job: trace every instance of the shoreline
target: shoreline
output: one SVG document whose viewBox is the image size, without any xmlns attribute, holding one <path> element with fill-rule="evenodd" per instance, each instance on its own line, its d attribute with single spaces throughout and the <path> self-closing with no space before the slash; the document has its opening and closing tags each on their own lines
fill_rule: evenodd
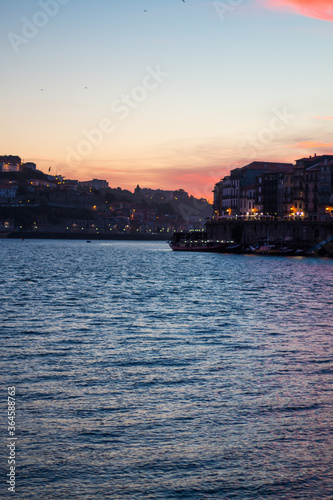
<svg viewBox="0 0 333 500">
<path fill-rule="evenodd" d="M 101 233 L 97 234 L 85 233 L 76 233 L 78 234 L 70 233 L 49 232 L 41 233 L 25 231 L 18 232 L 12 231 L 14 232 L 7 233 L 7 237 L 2 235 L 2 239 L 53 239 L 76 240 L 103 240 L 140 241 L 167 241 L 170 239 L 170 235 L 148 234 L 142 234 L 138 235 L 134 234 L 115 234 Z"/>
</svg>

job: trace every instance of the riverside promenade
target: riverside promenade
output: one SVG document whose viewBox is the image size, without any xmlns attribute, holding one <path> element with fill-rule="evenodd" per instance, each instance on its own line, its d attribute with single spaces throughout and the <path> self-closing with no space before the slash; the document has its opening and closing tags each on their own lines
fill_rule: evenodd
<svg viewBox="0 0 333 500">
<path fill-rule="evenodd" d="M 282 243 L 290 248 L 310 248 L 330 238 L 333 234 L 333 221 L 320 221 L 294 220 L 290 221 L 272 220 L 250 220 L 242 221 L 234 219 L 222 219 L 217 221 L 213 220 L 206 222 L 207 237 L 211 239 L 230 241 L 232 240 L 244 247 L 254 244 L 259 241 L 268 240 Z M 333 243 L 330 243 L 332 247 L 333 249 Z"/>
</svg>

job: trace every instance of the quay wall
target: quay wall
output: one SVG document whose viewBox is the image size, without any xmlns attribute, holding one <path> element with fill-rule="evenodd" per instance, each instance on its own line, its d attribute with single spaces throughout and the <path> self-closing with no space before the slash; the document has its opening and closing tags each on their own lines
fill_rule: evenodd
<svg viewBox="0 0 333 500">
<path fill-rule="evenodd" d="M 105 233 L 101 232 L 96 234 L 91 232 L 56 232 L 18 231 L 17 232 L 13 231 L 5 236 L 9 239 L 44 239 L 89 240 L 118 240 L 141 241 L 167 241 L 171 236 L 164 234 L 141 234 L 129 233 L 125 234 L 121 233 Z"/>
<path fill-rule="evenodd" d="M 291 248 L 309 248 L 317 244 L 333 235 L 333 222 L 301 221 L 278 221 L 272 220 L 268 221 L 262 220 L 245 221 L 229 220 L 212 221 L 206 222 L 206 228 L 209 239 L 214 239 L 228 241 L 234 241 L 245 246 L 252 245 L 258 241 L 266 239 L 278 241 Z"/>
</svg>

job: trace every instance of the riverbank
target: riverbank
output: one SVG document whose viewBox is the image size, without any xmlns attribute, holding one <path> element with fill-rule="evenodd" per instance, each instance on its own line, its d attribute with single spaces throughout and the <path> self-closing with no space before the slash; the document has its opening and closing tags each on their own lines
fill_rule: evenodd
<svg viewBox="0 0 333 500">
<path fill-rule="evenodd" d="M 71 233 L 49 232 L 39 232 L 25 231 L 15 232 L 15 231 L 7 234 L 7 239 L 54 239 L 77 240 L 114 240 L 145 241 L 167 241 L 171 236 L 164 234 L 134 234 L 112 233 L 113 234 L 105 233 L 88 233 L 84 232 L 80 233 Z"/>
</svg>

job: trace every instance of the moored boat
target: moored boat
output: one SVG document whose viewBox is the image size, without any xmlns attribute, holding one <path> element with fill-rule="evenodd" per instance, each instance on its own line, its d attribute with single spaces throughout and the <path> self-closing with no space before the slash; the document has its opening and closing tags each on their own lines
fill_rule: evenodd
<svg viewBox="0 0 333 500">
<path fill-rule="evenodd" d="M 260 255 L 291 255 L 294 253 L 294 249 L 289 248 L 285 247 L 278 247 L 275 245 L 265 244 L 267 245 L 261 245 L 261 246 L 257 248 L 253 248 L 253 253 Z"/>
<path fill-rule="evenodd" d="M 215 240 L 209 239 L 205 231 L 192 231 L 188 232 L 175 232 L 172 237 L 172 239 L 168 242 L 173 251 L 179 251 L 206 252 L 212 252 L 223 253 L 228 251 L 227 248 L 235 242 L 231 241 L 227 241 Z"/>
<path fill-rule="evenodd" d="M 259 255 L 280 256 L 284 256 L 301 255 L 306 250 L 296 250 L 296 249 L 274 243 L 268 242 L 263 243 L 258 243 L 253 246 L 250 246 L 250 251 L 255 254 Z"/>
</svg>

